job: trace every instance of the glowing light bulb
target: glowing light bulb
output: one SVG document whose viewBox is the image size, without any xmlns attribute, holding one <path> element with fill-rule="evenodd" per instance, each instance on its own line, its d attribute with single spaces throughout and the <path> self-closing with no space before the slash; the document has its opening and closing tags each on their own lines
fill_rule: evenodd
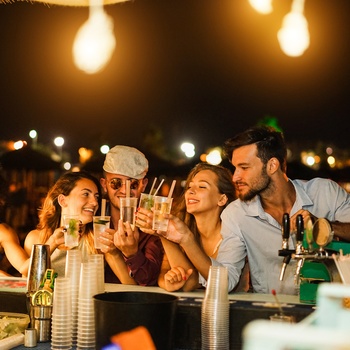
<svg viewBox="0 0 350 350">
<path fill-rule="evenodd" d="M 273 9 L 272 4 L 272 0 L 249 0 L 250 5 L 258 12 L 262 14 L 267 14 L 271 13 Z"/>
<path fill-rule="evenodd" d="M 281 48 L 284 53 L 289 56 L 294 57 L 301 56 L 304 52 L 309 46 L 310 42 L 310 37 L 308 29 L 308 24 L 306 19 L 303 13 L 303 0 L 294 0 L 291 12 L 286 15 L 283 20 L 282 27 L 279 31 L 277 36 Z"/>
<path fill-rule="evenodd" d="M 89 74 L 93 74 L 102 70 L 110 60 L 116 45 L 116 40 L 113 31 L 113 19 L 105 13 L 102 7 L 103 6 L 97 7 L 90 6 L 90 14 L 88 19 L 79 30 L 76 36 L 73 46 L 73 52 L 74 62 L 77 67 Z"/>
</svg>

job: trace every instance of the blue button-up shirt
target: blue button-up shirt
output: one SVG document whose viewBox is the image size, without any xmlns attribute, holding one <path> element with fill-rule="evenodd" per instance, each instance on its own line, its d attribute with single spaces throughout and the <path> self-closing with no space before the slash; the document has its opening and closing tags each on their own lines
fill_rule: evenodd
<svg viewBox="0 0 350 350">
<path fill-rule="evenodd" d="M 283 258 L 277 255 L 282 245 L 282 229 L 280 224 L 269 214 L 264 211 L 258 195 L 252 201 L 244 202 L 239 199 L 231 203 L 222 213 L 222 234 L 226 239 L 222 242 L 230 247 L 229 252 L 223 245 L 218 254 L 218 260 L 225 260 L 219 255 L 223 252 L 230 255 L 225 258 L 231 261 L 229 272 L 230 279 L 237 283 L 247 255 L 249 263 L 253 290 L 258 293 L 269 293 L 274 289 L 281 294 L 297 294 L 297 289 L 294 281 L 295 261 L 291 260 L 286 269 L 283 281 L 279 281 Z M 306 210 L 318 218 L 325 218 L 331 221 L 350 222 L 350 195 L 336 183 L 327 179 L 316 178 L 309 181 L 299 180 L 289 180 L 294 185 L 296 192 L 296 200 L 289 215 L 291 216 L 301 209 Z M 290 250 L 295 248 L 291 237 L 289 244 Z"/>
</svg>

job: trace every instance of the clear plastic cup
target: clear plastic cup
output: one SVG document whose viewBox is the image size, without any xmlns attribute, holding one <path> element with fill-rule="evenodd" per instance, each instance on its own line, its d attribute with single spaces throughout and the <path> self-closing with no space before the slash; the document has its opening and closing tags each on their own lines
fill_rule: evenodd
<svg viewBox="0 0 350 350">
<path fill-rule="evenodd" d="M 154 196 L 150 194 L 145 193 L 141 193 L 139 203 L 139 208 L 143 208 L 149 210 L 154 206 Z M 138 227 L 142 227 L 141 225 L 137 224 L 135 225 Z"/>
<path fill-rule="evenodd" d="M 122 219 L 124 224 L 127 222 L 130 224 L 132 229 L 134 229 L 135 225 L 136 215 L 136 211 L 138 202 L 138 198 L 134 197 L 126 197 L 124 198 L 120 198 L 120 219 Z"/>
<path fill-rule="evenodd" d="M 201 312 L 201 326 L 202 348 L 204 350 L 218 349 L 227 350 L 229 349 L 229 310 L 228 287 L 228 276 L 226 267 L 218 266 L 211 266 L 209 272 L 205 296 L 203 300 Z"/>
<path fill-rule="evenodd" d="M 295 322 L 295 320 L 293 316 L 283 315 L 280 314 L 270 315 L 270 320 L 274 322 L 278 322 L 293 323 Z"/>
<path fill-rule="evenodd" d="M 99 242 L 100 234 L 105 231 L 105 229 L 110 227 L 110 216 L 94 216 L 93 219 L 94 240 L 94 247 L 97 249 L 101 249 L 102 247 L 102 245 L 100 241 Z"/>
<path fill-rule="evenodd" d="M 79 230 L 80 224 L 79 215 L 63 215 L 63 225 L 65 228 L 64 239 L 65 237 L 65 246 L 69 248 L 72 248 L 78 246 L 79 242 Z"/>
<path fill-rule="evenodd" d="M 163 231 L 167 231 L 169 220 L 170 219 L 165 218 L 164 214 L 170 214 L 173 198 L 171 198 L 160 196 L 156 196 L 154 197 L 154 201 L 153 224 L 152 229 L 155 230 Z"/>
</svg>

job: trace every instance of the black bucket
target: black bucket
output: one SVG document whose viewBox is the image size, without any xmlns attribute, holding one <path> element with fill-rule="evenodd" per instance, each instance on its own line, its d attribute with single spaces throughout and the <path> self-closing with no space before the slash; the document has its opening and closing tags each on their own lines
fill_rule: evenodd
<svg viewBox="0 0 350 350">
<path fill-rule="evenodd" d="M 158 350 L 170 350 L 172 347 L 172 335 L 177 303 L 178 298 L 174 295 L 162 293 L 142 292 L 136 292 L 131 291 L 127 292 L 111 292 L 100 294 L 94 296 L 95 321 L 96 337 L 96 348 L 99 349 L 111 343 L 111 337 L 121 332 L 130 330 L 138 326 L 145 326 L 151 335 L 155 345 Z"/>
</svg>

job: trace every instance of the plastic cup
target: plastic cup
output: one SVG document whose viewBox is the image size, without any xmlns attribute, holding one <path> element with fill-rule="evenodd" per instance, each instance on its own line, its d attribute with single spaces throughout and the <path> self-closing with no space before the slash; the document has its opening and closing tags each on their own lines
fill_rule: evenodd
<svg viewBox="0 0 350 350">
<path fill-rule="evenodd" d="M 105 229 L 110 227 L 110 216 L 94 216 L 93 219 L 94 240 L 94 247 L 97 249 L 101 249 L 102 247 L 102 245 L 99 240 L 101 233 L 105 231 Z"/>
<path fill-rule="evenodd" d="M 160 196 L 155 196 L 154 199 L 154 207 L 153 224 L 152 229 L 155 230 L 163 231 L 167 231 L 169 221 L 170 220 L 166 218 L 165 219 L 164 214 L 170 214 L 173 199 L 171 198 Z"/>
<path fill-rule="evenodd" d="M 129 222 L 131 226 L 132 230 L 134 230 L 135 225 L 136 215 L 135 215 L 138 202 L 138 198 L 134 197 L 127 197 L 123 198 L 120 198 L 120 219 L 122 219 L 124 224 L 127 222 Z"/>
<path fill-rule="evenodd" d="M 227 268 L 222 266 L 211 266 L 209 272 L 205 296 L 203 300 L 201 312 L 201 326 L 202 348 L 203 350 L 216 349 L 229 350 L 229 309 L 228 286 L 228 275 Z"/>
<path fill-rule="evenodd" d="M 63 218 L 63 226 L 65 227 L 66 231 L 64 234 L 65 242 L 65 246 L 69 248 L 75 247 L 78 246 L 79 242 L 79 228 L 80 224 L 79 215 L 64 215 Z"/>
<path fill-rule="evenodd" d="M 154 196 L 150 194 L 145 193 L 141 193 L 140 197 L 139 206 L 141 208 L 142 208 L 146 209 L 151 210 L 151 209 L 154 205 Z"/>
<path fill-rule="evenodd" d="M 145 193 L 141 193 L 139 203 L 139 208 L 143 208 L 149 210 L 154 206 L 154 196 L 150 194 Z M 141 225 L 137 224 L 135 225 L 138 227 L 142 227 Z"/>
<path fill-rule="evenodd" d="M 274 322 L 278 322 L 293 323 L 295 322 L 293 316 L 282 315 L 280 314 L 270 315 L 270 320 Z"/>
<path fill-rule="evenodd" d="M 206 288 L 205 298 L 218 301 L 228 301 L 228 272 L 226 267 L 220 266 L 211 266 L 209 271 L 208 280 L 208 284 Z"/>
</svg>

